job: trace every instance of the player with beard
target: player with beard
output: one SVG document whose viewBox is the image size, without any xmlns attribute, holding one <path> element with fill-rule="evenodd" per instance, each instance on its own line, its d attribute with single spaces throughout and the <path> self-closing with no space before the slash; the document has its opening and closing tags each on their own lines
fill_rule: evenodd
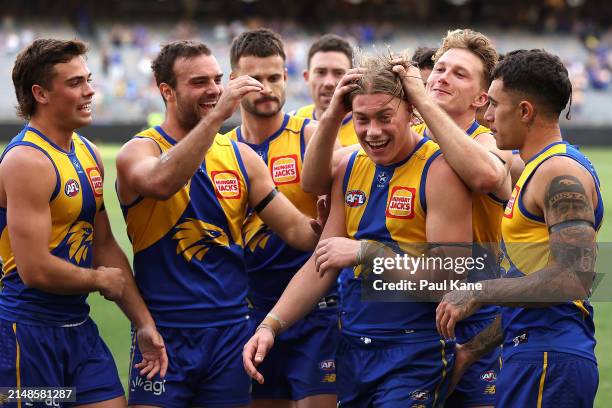
<svg viewBox="0 0 612 408">
<path fill-rule="evenodd" d="M 230 52 L 232 78 L 244 75 L 254 78 L 262 84 L 262 88 L 246 95 L 241 102 L 242 125 L 230 132 L 229 137 L 247 144 L 256 151 L 267 166 L 279 191 L 286 195 L 298 209 L 308 216 L 314 215 L 318 197 L 304 192 L 300 185 L 303 158 L 305 149 L 315 128 L 309 119 L 289 115 L 283 112 L 287 79 L 284 47 L 280 36 L 267 28 L 245 32 L 233 40 Z M 278 356 L 269 360 L 261 367 L 268 377 L 264 384 L 253 384 L 253 407 L 291 406 L 293 400 L 298 407 L 336 407 L 335 368 L 334 358 L 337 341 L 337 297 L 333 288 L 326 294 L 322 294 L 314 311 L 301 320 L 296 326 L 279 337 Z M 276 302 L 295 273 L 311 255 L 311 251 L 298 251 L 286 245 L 257 214 L 251 212 L 244 227 L 244 234 L 247 247 L 246 260 L 249 273 L 249 299 L 252 305 L 252 315 L 256 323 L 261 322 Z"/>
<path fill-rule="evenodd" d="M 127 224 L 127 232 L 133 246 L 135 279 L 166 343 L 169 357 L 169 368 L 166 378 L 145 379 L 132 368 L 129 383 L 129 403 L 133 406 L 162 406 L 167 407 L 208 406 L 227 407 L 246 406 L 250 401 L 250 382 L 240 364 L 240 351 L 251 330 L 246 299 L 247 279 L 243 253 L 245 245 L 241 230 L 249 206 L 283 239 L 302 250 L 312 249 L 319 237 L 311 228 L 309 218 L 300 213 L 283 195 L 277 193 L 266 167 L 249 147 L 217 133 L 224 120 L 230 117 L 246 93 L 263 90 L 262 84 L 249 76 L 241 76 L 230 81 L 225 91 L 221 85 L 222 75 L 219 65 L 207 46 L 199 42 L 177 41 L 164 46 L 151 65 L 166 108 L 164 123 L 140 133 L 122 147 L 117 158 L 117 190 Z M 140 357 L 141 350 L 133 344 L 132 359 Z"/>
</svg>

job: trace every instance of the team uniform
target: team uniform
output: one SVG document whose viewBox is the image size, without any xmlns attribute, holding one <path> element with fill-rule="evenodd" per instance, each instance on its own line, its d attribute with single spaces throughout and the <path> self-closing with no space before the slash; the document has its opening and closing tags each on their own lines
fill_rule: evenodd
<svg viewBox="0 0 612 408">
<path fill-rule="evenodd" d="M 503 365 L 499 376 L 496 406 L 501 408 L 522 406 L 555 407 L 592 407 L 598 384 L 597 364 L 594 352 L 596 342 L 594 335 L 593 308 L 586 299 L 543 308 L 524 308 L 502 307 L 502 327 L 504 335 L 503 354 Z M 548 146 L 527 162 L 524 170 L 516 184 L 502 220 L 503 247 L 505 254 L 502 272 L 505 278 L 514 278 L 528 275 L 548 266 L 551 259 L 548 228 L 543 218 L 530 213 L 523 204 L 523 193 L 532 177 L 542 163 L 551 157 L 564 156 L 573 159 L 585 168 L 592 176 L 596 187 L 598 202 L 595 212 L 595 230 L 600 228 L 603 216 L 603 204 L 597 174 L 588 159 L 574 147 L 564 142 L 556 142 Z"/>
<path fill-rule="evenodd" d="M 338 393 L 341 407 L 391 407 L 408 406 L 431 407 L 439 406 L 445 399 L 454 357 L 454 343 L 444 341 L 436 331 L 435 318 L 436 303 L 427 302 L 391 302 L 388 292 L 377 299 L 372 289 L 376 275 L 364 274 L 361 266 L 342 269 L 339 278 L 339 290 L 341 297 L 341 340 L 336 357 L 338 378 Z M 398 163 L 386 166 L 375 164 L 362 149 L 353 153 L 348 162 L 342 185 L 345 201 L 345 217 L 348 237 L 357 240 L 373 240 L 390 244 L 413 256 L 419 256 L 427 246 L 426 227 L 426 205 L 425 186 L 429 167 L 440 153 L 439 146 L 427 138 L 422 138 L 411 154 Z M 362 296 L 369 297 L 377 302 L 362 301 Z"/>
<path fill-rule="evenodd" d="M 11 387 L 76 387 L 76 403 L 83 404 L 104 401 L 118 397 L 124 394 L 112 355 L 100 337 L 96 325 L 89 317 L 89 307 L 86 301 L 87 295 L 59 295 L 45 292 L 25 285 L 18 272 L 8 233 L 6 208 L 0 208 L 0 256 L 3 261 L 2 277 L 0 284 L 0 385 Z M 73 132 L 70 152 L 66 152 L 52 142 L 38 130 L 31 127 L 25 127 L 7 146 L 0 160 L 15 146 L 28 146 L 42 152 L 53 164 L 57 178 L 56 185 L 49 203 L 52 226 L 48 248 L 51 254 L 75 265 L 86 268 L 92 268 L 93 229 L 95 216 L 103 207 L 103 184 L 100 168 L 90 143 L 84 138 Z M 18 403 L 9 406 L 22 406 Z"/>
<path fill-rule="evenodd" d="M 247 279 L 243 256 L 244 246 L 241 230 L 247 211 L 249 180 L 236 143 L 224 136 L 218 134 L 199 168 L 189 182 L 167 200 L 140 198 L 123 208 L 128 235 L 133 245 L 135 280 L 165 342 L 169 359 L 168 373 L 163 380 L 156 376 L 150 381 L 140 375 L 133 365 L 134 361 L 140 361 L 141 355 L 133 335 L 129 389 L 129 403 L 173 407 L 198 406 L 235 406 L 248 404 L 250 400 L 250 380 L 243 368 L 241 353 L 252 332 L 246 299 L 247 291 Z M 158 126 L 144 131 L 135 137 L 153 140 L 163 154 L 177 143 Z"/>
<path fill-rule="evenodd" d="M 343 120 L 337 137 L 338 141 L 343 147 L 360 143 L 359 142 L 354 128 L 353 122 L 352 113 L 343 119 Z M 312 120 L 318 120 L 316 117 L 314 104 L 311 104 L 298 109 L 294 113 L 292 112 L 295 116 L 306 118 Z"/>
<path fill-rule="evenodd" d="M 335 351 L 337 344 L 337 295 L 333 289 L 326 297 L 320 300 L 316 309 L 275 339 L 275 345 L 266 359 L 258 368 L 266 380 L 264 384 L 253 382 L 253 399 L 280 399 L 299 400 L 312 395 L 327 394 L 336 394 Z M 256 213 L 250 213 L 246 221 L 243 230 L 246 247 L 245 256 L 249 279 L 249 298 L 254 324 L 259 324 L 275 304 L 294 275 L 310 257 L 312 253 L 293 249 L 265 225 Z M 306 145 L 303 131 L 310 120 L 285 114 L 281 127 L 272 135 L 259 144 L 247 143 L 242 136 L 240 126 L 227 134 L 231 139 L 246 143 L 266 162 L 276 187 L 304 214 L 316 219 L 316 197 L 303 191 L 300 185 L 302 163 Z"/>
<path fill-rule="evenodd" d="M 501 220 L 503 215 L 505 202 L 497 198 L 492 194 L 472 193 L 472 211 L 473 237 L 472 258 L 482 257 L 485 261 L 485 268 L 481 271 L 474 269 L 469 273 L 468 282 L 474 282 L 499 277 L 499 262 L 501 255 L 499 244 L 501 240 Z M 494 351 L 484 356 L 469 367 L 446 402 L 445 407 L 468 407 L 493 405 L 495 400 L 496 386 L 496 380 L 499 373 L 501 349 L 497 347 Z M 456 326 L 455 332 L 457 343 L 464 344 L 492 323 L 499 311 L 499 307 L 490 305 L 481 308 L 470 317 L 460 322 Z M 474 121 L 466 131 L 467 135 L 473 139 L 482 133 L 491 133 L 489 129 Z M 427 128 L 425 123 L 412 127 L 419 134 L 427 137 Z"/>
</svg>

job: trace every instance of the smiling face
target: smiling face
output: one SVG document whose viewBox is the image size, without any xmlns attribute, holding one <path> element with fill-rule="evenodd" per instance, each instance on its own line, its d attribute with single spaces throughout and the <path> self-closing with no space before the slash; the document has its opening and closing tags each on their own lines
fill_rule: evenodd
<svg viewBox="0 0 612 408">
<path fill-rule="evenodd" d="M 431 98 L 450 115 L 460 115 L 470 110 L 474 110 L 487 103 L 486 90 L 484 86 L 484 67 L 482 62 L 475 54 L 465 49 L 451 48 L 438 58 L 431 73 L 428 78 L 426 88 Z"/>
<path fill-rule="evenodd" d="M 327 109 L 330 103 L 335 89 L 338 84 L 344 75 L 351 67 L 351 61 L 344 53 L 336 51 L 318 51 L 311 57 L 309 70 L 304 72 L 304 77 L 307 82 L 310 93 L 315 105 L 316 110 L 320 115 Z"/>
<path fill-rule="evenodd" d="M 368 155 L 376 164 L 387 165 L 399 162 L 407 156 L 411 149 L 410 141 L 408 137 L 411 114 L 410 105 L 398 98 L 382 93 L 356 95 L 352 102 L 354 125 L 360 144 Z"/>
<path fill-rule="evenodd" d="M 259 92 L 252 92 L 243 97 L 241 101 L 241 107 L 247 112 L 255 116 L 262 117 L 272 117 L 280 113 L 285 102 L 285 96 L 287 77 L 287 72 L 283 58 L 278 55 L 265 57 L 247 56 L 240 57 L 236 66 L 233 72 L 233 76 L 247 75 L 252 77 L 257 80 L 263 85 L 263 89 Z"/>
<path fill-rule="evenodd" d="M 202 54 L 198 56 L 189 58 L 179 58 L 175 61 L 173 69 L 176 79 L 176 86 L 174 90 L 174 110 L 176 113 L 179 124 L 188 131 L 195 127 L 202 117 L 209 113 L 215 106 L 223 90 L 221 82 L 222 76 L 221 70 L 214 56 Z M 172 104 L 172 98 L 168 101 Z"/>
<path fill-rule="evenodd" d="M 54 75 L 47 93 L 46 107 L 53 117 L 60 118 L 63 126 L 70 130 L 81 128 L 91 124 L 92 120 L 92 111 L 91 106 L 93 96 L 95 93 L 91 85 L 91 74 L 83 57 L 78 56 L 65 63 L 59 63 L 54 66 Z"/>
</svg>

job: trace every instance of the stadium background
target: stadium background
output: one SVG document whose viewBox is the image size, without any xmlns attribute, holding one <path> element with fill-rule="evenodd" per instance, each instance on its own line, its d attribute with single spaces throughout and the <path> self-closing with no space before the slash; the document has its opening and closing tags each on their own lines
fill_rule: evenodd
<svg viewBox="0 0 612 408">
<path fill-rule="evenodd" d="M 477 29 L 491 37 L 500 53 L 519 48 L 544 48 L 559 55 L 567 65 L 574 86 L 571 120 L 562 120 L 564 137 L 579 145 L 596 166 L 602 183 L 605 206 L 612 212 L 612 193 L 609 188 L 612 177 L 612 3 L 604 0 L 336 0 L 332 1 L 264 0 L 180 0 L 173 1 L 111 0 L 101 2 L 70 0 L 2 0 L 0 11 L 0 143 L 4 144 L 17 133 L 24 123 L 15 116 L 15 100 L 11 77 L 12 66 L 17 52 L 38 37 L 81 38 L 90 44 L 88 63 L 94 78 L 94 125 L 79 131 L 102 147 L 106 171 L 105 199 L 114 232 L 123 248 L 131 254 L 123 220 L 114 191 L 115 170 L 114 159 L 120 144 L 140 129 L 163 119 L 163 103 L 152 78 L 150 62 L 159 49 L 159 44 L 174 39 L 200 39 L 209 44 L 227 77 L 229 70 L 228 48 L 233 36 L 248 28 L 267 26 L 279 31 L 285 39 L 289 76 L 286 111 L 311 102 L 301 75 L 310 43 L 325 31 L 344 35 L 365 52 L 384 52 L 389 46 L 393 51 L 412 50 L 421 45 L 436 47 L 448 29 L 469 27 Z M 600 383 L 595 406 L 605 406 L 612 398 L 612 285 L 604 276 L 595 304 L 597 349 L 600 371 Z M 129 324 L 115 305 L 93 294 L 90 298 L 92 314 L 115 357 L 122 379 L 126 385 L 130 344 Z M 612 243 L 612 227 L 605 221 L 598 239 L 603 243 Z M 606 272 L 609 256 L 600 256 L 599 271 Z M 238 124 L 239 116 L 235 115 L 225 125 L 226 130 Z M 608 253 L 610 245 L 602 244 L 601 251 Z"/>
</svg>

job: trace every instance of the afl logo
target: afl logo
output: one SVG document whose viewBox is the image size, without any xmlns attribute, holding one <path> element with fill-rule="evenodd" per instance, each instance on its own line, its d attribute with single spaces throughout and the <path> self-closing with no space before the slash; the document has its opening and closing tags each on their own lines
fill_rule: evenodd
<svg viewBox="0 0 612 408">
<path fill-rule="evenodd" d="M 481 380 L 488 382 L 494 382 L 496 379 L 496 375 L 495 371 L 491 370 L 483 373 L 480 378 L 481 378 Z"/>
<path fill-rule="evenodd" d="M 333 360 L 323 360 L 325 361 L 321 361 L 319 364 L 320 369 L 326 371 L 331 371 L 335 370 L 335 361 Z"/>
<path fill-rule="evenodd" d="M 345 200 L 347 206 L 352 207 L 358 207 L 362 205 L 366 202 L 366 195 L 363 191 L 359 190 L 351 190 L 346 193 Z"/>
<path fill-rule="evenodd" d="M 80 189 L 80 187 L 77 181 L 73 179 L 71 179 L 66 182 L 64 190 L 65 194 L 69 197 L 74 197 L 79 193 Z"/>
</svg>

